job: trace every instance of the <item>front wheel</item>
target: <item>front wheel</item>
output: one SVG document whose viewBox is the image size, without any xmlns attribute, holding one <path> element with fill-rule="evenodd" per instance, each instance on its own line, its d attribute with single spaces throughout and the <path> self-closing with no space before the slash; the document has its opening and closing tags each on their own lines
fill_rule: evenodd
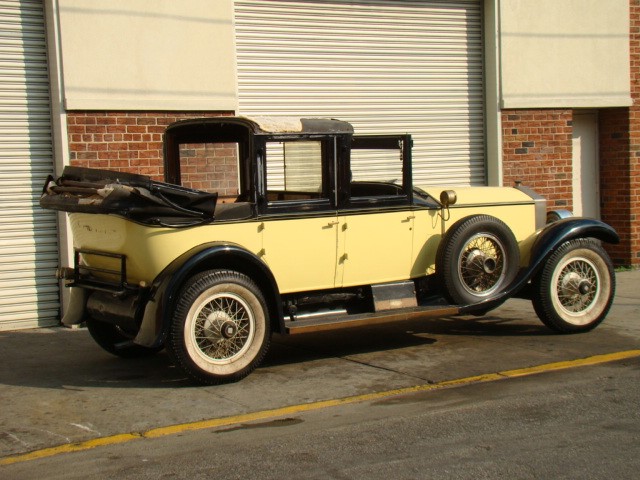
<svg viewBox="0 0 640 480">
<path fill-rule="evenodd" d="M 266 353 L 270 340 L 270 323 L 265 300 L 257 285 L 248 277 L 235 271 L 211 270 L 192 277 L 182 290 L 174 313 L 169 337 L 167 343 L 168 351 L 175 363 L 196 381 L 206 384 L 216 384 L 240 380 L 256 368 Z"/>
<path fill-rule="evenodd" d="M 604 320 L 612 304 L 615 291 L 615 276 L 612 263 L 608 255 L 599 243 L 590 239 L 575 239 L 562 244 L 551 256 L 541 271 L 533 280 L 533 293 L 532 300 L 535 311 L 542 322 L 551 329 L 563 333 L 576 333 L 591 330 Z"/>
</svg>

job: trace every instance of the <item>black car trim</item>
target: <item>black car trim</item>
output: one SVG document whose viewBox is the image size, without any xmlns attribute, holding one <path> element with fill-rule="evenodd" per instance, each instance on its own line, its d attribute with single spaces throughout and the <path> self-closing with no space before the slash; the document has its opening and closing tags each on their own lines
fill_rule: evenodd
<svg viewBox="0 0 640 480">
<path fill-rule="evenodd" d="M 449 205 L 448 209 L 471 208 L 479 208 L 499 206 L 515 206 L 530 205 L 534 205 L 534 201 L 511 201 L 507 202 L 498 202 L 484 203 L 462 204 Z"/>
</svg>

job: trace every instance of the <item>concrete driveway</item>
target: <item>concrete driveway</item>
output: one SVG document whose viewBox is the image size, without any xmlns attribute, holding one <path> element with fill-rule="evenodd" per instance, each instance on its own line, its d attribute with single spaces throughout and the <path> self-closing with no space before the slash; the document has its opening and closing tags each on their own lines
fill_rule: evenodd
<svg viewBox="0 0 640 480">
<path fill-rule="evenodd" d="M 0 420 L 0 458 L 25 452 L 124 433 L 143 432 L 155 428 L 346 397 L 441 382 L 456 379 L 640 348 L 640 271 L 618 272 L 618 288 L 615 303 L 605 323 L 592 332 L 578 335 L 556 335 L 539 323 L 529 301 L 512 300 L 484 317 L 457 317 L 287 337 L 274 336 L 271 349 L 263 365 L 241 382 L 229 385 L 205 387 L 192 385 L 171 365 L 165 353 L 142 360 L 123 360 L 105 353 L 92 341 L 87 331 L 59 328 L 0 333 L 0 401 L 2 405 Z"/>
</svg>

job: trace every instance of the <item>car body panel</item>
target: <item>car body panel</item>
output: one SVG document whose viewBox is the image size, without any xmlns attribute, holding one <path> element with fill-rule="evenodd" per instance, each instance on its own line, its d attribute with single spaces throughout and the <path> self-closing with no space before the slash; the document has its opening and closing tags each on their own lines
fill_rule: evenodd
<svg viewBox="0 0 640 480">
<path fill-rule="evenodd" d="M 326 216 L 300 216 L 296 218 L 279 220 L 275 219 L 261 221 L 261 234 L 263 238 L 263 253 L 262 258 L 278 280 L 279 290 L 283 293 L 289 293 L 297 291 L 327 289 L 335 287 L 336 271 L 337 237 L 337 218 L 334 213 Z M 300 242 L 291 242 L 292 238 L 305 238 Z"/>
<path fill-rule="evenodd" d="M 532 215 L 527 215 L 526 210 L 533 209 L 533 204 L 516 206 L 507 204 L 477 207 L 453 208 L 446 214 L 427 209 L 406 208 L 384 213 L 373 211 L 309 217 L 302 215 L 287 219 L 269 219 L 246 222 L 215 223 L 195 227 L 181 228 L 153 227 L 139 224 L 117 216 L 76 213 L 69 214 L 75 248 L 124 254 L 127 258 L 127 280 L 130 284 L 149 283 L 174 259 L 187 250 L 212 241 L 225 241 L 239 245 L 263 260 L 274 273 L 282 293 L 287 293 L 395 281 L 433 273 L 435 262 L 435 250 L 430 246 L 436 244 L 449 226 L 465 216 L 482 213 L 492 215 L 508 224 L 519 242 L 523 242 L 536 231 Z M 98 268 L 117 268 L 115 259 L 85 255 L 84 261 Z M 305 242 L 289 242 L 294 238 L 305 238 Z M 527 250 L 523 248 L 523 263 L 527 258 Z"/>
<path fill-rule="evenodd" d="M 484 204 L 490 205 L 511 204 L 528 204 L 532 203 L 532 198 L 525 193 L 515 188 L 507 187 L 486 187 L 488 186 L 475 187 L 463 186 L 449 187 L 421 185 L 416 186 L 438 199 L 442 190 L 450 189 L 456 192 L 457 199 L 456 203 L 450 208 L 461 208 L 467 206 L 480 206 Z"/>
<path fill-rule="evenodd" d="M 412 251 L 414 214 L 411 209 L 404 209 L 399 211 L 355 213 L 340 215 L 338 227 L 339 235 L 339 248 L 337 260 L 337 265 L 342 268 L 342 275 L 341 282 L 336 286 L 346 287 L 371 283 L 380 283 L 391 282 L 406 279 L 410 277 Z"/>
<path fill-rule="evenodd" d="M 100 215 L 80 213 L 71 213 L 70 222 L 75 248 L 117 253 L 125 255 L 127 260 L 127 280 L 130 284 L 151 283 L 172 261 L 193 248 L 206 243 L 222 239 L 228 242 L 237 244 L 258 257 L 262 249 L 262 233 L 259 221 L 221 223 L 182 228 L 153 227 L 136 223 L 115 215 Z M 85 255 L 84 261 L 90 265 L 101 268 L 117 268 L 115 260 L 105 257 Z"/>
</svg>

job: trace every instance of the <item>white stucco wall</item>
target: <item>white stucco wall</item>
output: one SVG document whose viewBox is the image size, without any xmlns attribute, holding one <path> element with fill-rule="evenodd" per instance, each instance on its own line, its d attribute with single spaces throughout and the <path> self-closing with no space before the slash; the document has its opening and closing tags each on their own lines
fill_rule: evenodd
<svg viewBox="0 0 640 480">
<path fill-rule="evenodd" d="M 66 109 L 135 110 L 235 110 L 237 106 L 236 68 L 233 23 L 233 0 L 54 0 L 58 6 L 61 52 L 63 101 Z"/>
<path fill-rule="evenodd" d="M 499 40 L 501 100 L 501 108 L 563 108 L 631 106 L 630 90 L 629 43 L 629 1 L 624 0 L 497 0 L 499 7 Z"/>
</svg>

